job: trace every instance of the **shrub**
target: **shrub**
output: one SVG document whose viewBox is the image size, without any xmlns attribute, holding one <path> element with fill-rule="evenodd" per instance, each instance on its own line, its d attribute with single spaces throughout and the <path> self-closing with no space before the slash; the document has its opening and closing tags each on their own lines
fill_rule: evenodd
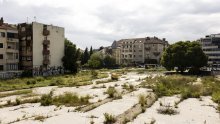
<svg viewBox="0 0 220 124">
<path fill-rule="evenodd" d="M 37 115 L 39 116 L 34 117 L 34 120 L 38 120 L 42 122 L 47 118 L 49 118 L 41 115 Z"/>
<path fill-rule="evenodd" d="M 110 88 L 109 86 L 106 92 L 109 96 L 111 98 L 113 98 L 115 93 L 117 92 L 115 88 L 110 86 Z"/>
<path fill-rule="evenodd" d="M 52 105 L 53 100 L 52 95 L 53 97 L 53 92 L 52 91 L 48 94 L 46 94 L 42 95 L 40 102 L 42 106 L 47 106 Z"/>
<path fill-rule="evenodd" d="M 140 103 L 142 107 L 143 106 L 147 105 L 147 100 L 145 95 L 141 94 L 140 96 L 139 94 L 139 105 Z"/>
<path fill-rule="evenodd" d="M 89 103 L 89 100 L 90 96 L 86 95 L 88 96 L 83 97 L 79 97 L 77 94 L 73 93 L 66 92 L 65 94 L 54 97 L 52 103 L 55 105 L 60 106 L 58 105 L 72 106 L 85 105 Z"/>
<path fill-rule="evenodd" d="M 16 105 L 20 105 L 21 103 L 20 99 L 16 98 L 15 103 Z"/>
<path fill-rule="evenodd" d="M 169 106 L 162 106 L 164 107 L 159 107 L 161 108 L 157 109 L 158 113 L 163 114 L 174 115 L 179 113 L 177 110 Z"/>
<path fill-rule="evenodd" d="M 104 115 L 105 119 L 104 124 L 114 124 L 112 123 L 116 122 L 116 120 L 115 116 L 107 113 L 104 113 Z"/>
<path fill-rule="evenodd" d="M 98 72 L 94 70 L 91 71 L 92 78 L 97 78 L 98 76 Z"/>
<path fill-rule="evenodd" d="M 212 100 L 215 102 L 220 104 L 220 91 L 215 91 L 217 92 L 213 92 L 212 96 Z"/>
<path fill-rule="evenodd" d="M 7 103 L 9 105 L 11 105 L 11 100 L 8 100 Z"/>
</svg>

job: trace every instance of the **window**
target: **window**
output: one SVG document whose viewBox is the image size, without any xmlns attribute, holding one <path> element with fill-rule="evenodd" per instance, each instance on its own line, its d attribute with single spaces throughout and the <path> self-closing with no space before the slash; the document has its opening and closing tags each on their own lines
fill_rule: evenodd
<svg viewBox="0 0 220 124">
<path fill-rule="evenodd" d="M 0 70 L 3 71 L 4 66 L 2 65 L 0 65 Z"/>
<path fill-rule="evenodd" d="M 0 59 L 3 59 L 3 54 L 0 54 Z"/>
<path fill-rule="evenodd" d="M 26 57 L 23 56 L 22 59 L 22 61 L 26 61 Z"/>
<path fill-rule="evenodd" d="M 3 43 L 0 43 L 0 48 L 3 48 Z"/>
<path fill-rule="evenodd" d="M 18 53 L 16 53 L 15 56 L 16 59 L 18 59 Z"/>
<path fill-rule="evenodd" d="M 27 61 L 32 61 L 32 57 L 28 56 L 30 57 L 27 57 Z"/>
<path fill-rule="evenodd" d="M 0 32 L 0 37 L 5 37 L 5 32 Z"/>
</svg>

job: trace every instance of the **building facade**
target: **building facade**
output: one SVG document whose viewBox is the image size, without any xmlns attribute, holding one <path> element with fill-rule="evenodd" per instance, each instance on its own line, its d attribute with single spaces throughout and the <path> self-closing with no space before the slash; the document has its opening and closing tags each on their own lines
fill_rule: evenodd
<svg viewBox="0 0 220 124">
<path fill-rule="evenodd" d="M 112 45 L 113 53 L 114 58 L 115 57 L 117 65 L 118 64 L 159 64 L 160 62 L 161 56 L 163 51 L 168 47 L 168 43 L 165 38 L 163 39 L 162 40 L 156 37 L 147 37 L 145 38 L 141 38 L 123 39 L 118 41 L 114 41 Z"/>
<path fill-rule="evenodd" d="M 49 68 L 54 67 L 58 67 L 62 66 L 62 58 L 64 55 L 64 42 L 65 38 L 64 33 L 64 28 L 56 26 L 51 25 L 47 25 L 35 22 L 30 23 L 32 24 L 23 23 L 18 25 L 19 38 L 20 50 L 19 48 L 20 54 L 20 61 L 19 65 L 21 70 L 30 70 L 32 69 L 37 71 L 38 70 L 46 70 Z"/>
<path fill-rule="evenodd" d="M 5 23 L 4 22 L 3 18 L 1 18 L 0 21 L 0 71 L 16 71 L 18 70 L 19 56 L 19 48 L 18 31 L 16 25 L 13 25 Z"/>
<path fill-rule="evenodd" d="M 219 67 L 220 65 L 220 34 L 210 34 L 212 35 L 208 35 L 204 38 L 199 39 L 199 41 L 201 44 L 203 51 L 208 57 L 208 65 L 211 66 Z"/>
</svg>

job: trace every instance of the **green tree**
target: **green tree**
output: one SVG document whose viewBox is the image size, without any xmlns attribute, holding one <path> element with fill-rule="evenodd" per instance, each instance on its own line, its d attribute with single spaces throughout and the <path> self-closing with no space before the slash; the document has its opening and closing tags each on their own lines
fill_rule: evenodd
<svg viewBox="0 0 220 124">
<path fill-rule="evenodd" d="M 93 53 L 93 49 L 91 45 L 90 50 L 90 57 Z"/>
<path fill-rule="evenodd" d="M 87 46 L 82 56 L 81 63 L 83 65 L 87 63 L 90 57 L 88 50 Z"/>
<path fill-rule="evenodd" d="M 194 73 L 198 72 L 200 67 L 206 66 L 207 64 L 207 57 L 202 50 L 200 44 L 197 42 L 188 42 L 190 41 L 184 42 L 181 41 L 171 45 L 167 48 L 163 54 L 161 61 L 161 63 L 167 70 L 171 70 L 175 68 L 173 67 L 177 67 L 178 69 L 177 71 L 183 72 L 184 71 L 188 68 L 190 68 L 191 71 L 192 69 Z"/>
<path fill-rule="evenodd" d="M 90 58 L 88 62 L 89 67 L 92 68 L 97 68 L 95 69 L 99 68 L 102 68 L 103 66 L 103 54 L 99 53 L 101 52 L 95 52 L 97 53 L 93 53 Z"/>
<path fill-rule="evenodd" d="M 63 58 L 62 59 L 63 65 L 65 69 L 66 70 L 71 71 L 69 72 L 76 73 L 78 70 L 78 64 L 76 63 L 78 59 L 79 55 L 79 52 L 77 52 L 78 50 L 76 49 L 76 45 L 72 43 L 72 42 L 67 39 L 65 39 L 65 54 Z"/>
<path fill-rule="evenodd" d="M 116 62 L 115 58 L 112 57 L 108 55 L 106 57 L 105 55 L 103 62 L 104 62 L 104 66 L 107 68 L 111 68 L 116 66 Z"/>
</svg>

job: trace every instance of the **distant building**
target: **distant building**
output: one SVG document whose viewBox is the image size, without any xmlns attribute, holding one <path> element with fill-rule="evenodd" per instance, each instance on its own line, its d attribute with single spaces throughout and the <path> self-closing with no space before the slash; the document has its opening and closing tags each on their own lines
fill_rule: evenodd
<svg viewBox="0 0 220 124">
<path fill-rule="evenodd" d="M 144 38 L 138 38 L 126 39 L 122 39 L 118 41 L 114 41 L 112 45 L 112 50 L 114 58 L 115 57 L 117 65 L 118 64 L 159 64 L 160 62 L 161 57 L 162 53 L 168 45 L 168 41 L 164 38 L 162 40 L 156 37 L 146 37 Z"/>
<path fill-rule="evenodd" d="M 204 38 L 199 39 L 200 42 L 202 46 L 203 51 L 208 57 L 208 65 L 211 66 L 215 66 L 219 67 L 220 65 L 220 34 L 210 34 L 212 35 L 208 35 Z"/>
<path fill-rule="evenodd" d="M 64 42 L 65 38 L 64 33 L 64 28 L 56 26 L 43 24 L 35 22 L 30 23 L 32 24 L 23 23 L 18 25 L 19 41 L 20 47 L 19 52 L 20 50 L 20 69 L 23 70 L 37 69 L 39 72 L 39 68 L 41 70 L 45 70 L 51 67 L 57 67 L 62 66 L 62 58 L 64 55 Z"/>
<path fill-rule="evenodd" d="M 0 21 L 0 71 L 14 71 L 18 70 L 19 56 L 19 48 L 18 31 L 16 25 L 9 24 L 5 23 L 4 22 L 3 18 L 1 18 Z"/>
</svg>

